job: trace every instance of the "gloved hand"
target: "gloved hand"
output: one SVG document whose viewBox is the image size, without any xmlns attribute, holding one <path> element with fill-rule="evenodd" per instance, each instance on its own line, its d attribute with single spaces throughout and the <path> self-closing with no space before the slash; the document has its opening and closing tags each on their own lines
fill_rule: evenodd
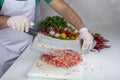
<svg viewBox="0 0 120 80">
<path fill-rule="evenodd" d="M 11 16 L 7 21 L 8 26 L 12 27 L 12 28 L 17 30 L 23 32 L 23 31 L 28 32 L 29 28 L 34 25 L 34 23 L 29 21 L 26 16 L 22 15 L 17 15 L 19 16 Z"/>
<path fill-rule="evenodd" d="M 87 51 L 91 49 L 93 44 L 93 37 L 89 31 L 88 33 L 88 29 L 84 27 L 85 28 L 81 28 L 79 31 L 80 35 L 79 38 L 80 36 L 80 40 L 83 40 L 82 49 L 82 51 Z"/>
</svg>

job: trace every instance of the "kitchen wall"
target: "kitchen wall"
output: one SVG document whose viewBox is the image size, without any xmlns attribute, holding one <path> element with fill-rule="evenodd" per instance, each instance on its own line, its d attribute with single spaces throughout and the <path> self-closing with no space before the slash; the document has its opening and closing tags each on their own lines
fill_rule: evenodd
<svg viewBox="0 0 120 80">
<path fill-rule="evenodd" d="M 113 32 L 118 32 L 119 29 L 120 31 L 120 0 L 63 0 L 71 6 L 82 19 L 86 26 L 87 28 L 88 26 L 89 30 L 96 32 L 98 32 L 106 34 L 113 34 Z M 50 16 L 59 15 L 47 4 L 46 3 L 44 0 L 41 0 L 39 7 L 40 7 L 41 11 L 41 19 L 43 19 L 47 17 L 48 16 Z M 104 33 L 106 31 L 109 33 Z"/>
</svg>

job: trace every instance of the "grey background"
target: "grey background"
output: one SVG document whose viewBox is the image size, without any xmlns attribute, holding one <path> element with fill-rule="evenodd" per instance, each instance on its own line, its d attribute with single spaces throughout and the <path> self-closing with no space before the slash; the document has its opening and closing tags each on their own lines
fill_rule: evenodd
<svg viewBox="0 0 120 80">
<path fill-rule="evenodd" d="M 120 25 L 120 0 L 63 0 L 67 3 L 72 7 L 81 18 L 85 24 L 88 29 L 95 32 L 99 32 L 100 30 L 100 33 L 103 29 L 109 31 L 109 30 L 112 31 L 112 32 L 109 33 L 112 34 L 113 31 L 119 30 L 120 30 L 119 23 Z M 40 7 L 41 11 L 41 19 L 45 19 L 48 15 L 49 16 L 59 15 L 47 4 L 46 3 L 44 0 L 41 0 L 39 7 Z M 37 18 L 38 20 L 38 15 Z M 116 28 L 118 29 L 115 29 Z"/>
</svg>

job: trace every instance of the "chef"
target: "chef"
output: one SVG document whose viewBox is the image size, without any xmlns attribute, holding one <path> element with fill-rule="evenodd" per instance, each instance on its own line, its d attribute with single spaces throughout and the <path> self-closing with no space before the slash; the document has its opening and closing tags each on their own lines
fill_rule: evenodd
<svg viewBox="0 0 120 80">
<path fill-rule="evenodd" d="M 34 22 L 34 18 L 36 5 L 41 1 L 39 0 L 0 0 L 0 75 L 1 77 L 4 73 L 10 66 L 20 55 L 27 47 L 32 41 L 33 37 L 25 33 L 26 32 L 28 32 L 29 28 L 33 26 L 30 23 Z M 93 39 L 92 35 L 90 34 L 88 30 L 83 23 L 79 16 L 73 11 L 71 7 L 62 0 L 45 0 L 52 8 L 64 18 L 80 32 L 80 39 L 84 40 L 83 41 L 82 49 L 83 51 L 87 51 L 91 49 L 92 45 Z"/>
</svg>

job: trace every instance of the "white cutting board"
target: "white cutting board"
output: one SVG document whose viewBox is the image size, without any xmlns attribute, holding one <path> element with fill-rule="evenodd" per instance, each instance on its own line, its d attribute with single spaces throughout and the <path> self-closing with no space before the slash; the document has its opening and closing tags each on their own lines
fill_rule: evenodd
<svg viewBox="0 0 120 80">
<path fill-rule="evenodd" d="M 77 65 L 73 67 L 67 69 L 55 67 L 54 65 L 47 64 L 44 62 L 38 59 L 35 63 L 31 68 L 27 74 L 28 79 L 29 78 L 33 77 L 31 78 L 46 78 L 61 79 L 68 79 L 79 80 L 83 80 L 83 66 L 80 64 Z M 37 66 L 38 64 L 39 66 L 40 67 Z"/>
</svg>

